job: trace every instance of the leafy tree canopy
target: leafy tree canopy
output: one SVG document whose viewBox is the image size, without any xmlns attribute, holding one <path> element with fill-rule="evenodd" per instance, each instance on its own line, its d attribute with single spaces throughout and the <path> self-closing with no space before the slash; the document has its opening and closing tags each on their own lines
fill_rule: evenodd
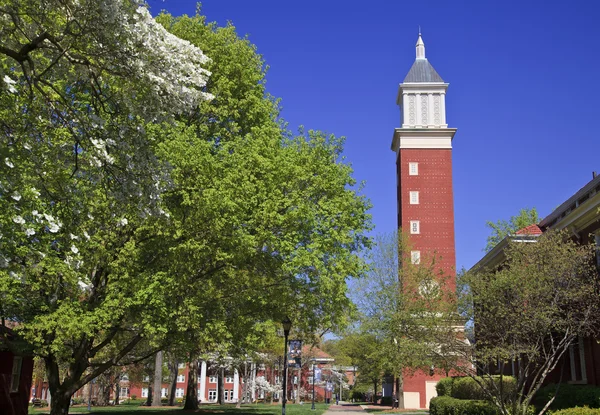
<svg viewBox="0 0 600 415">
<path fill-rule="evenodd" d="M 512 216 L 508 221 L 504 220 L 499 220 L 496 222 L 487 221 L 485 225 L 491 229 L 491 233 L 487 239 L 487 243 L 485 248 L 485 252 L 489 252 L 501 241 L 507 236 L 517 231 L 530 225 L 539 223 L 540 219 L 537 212 L 536 208 L 522 208 L 518 215 Z"/>
</svg>

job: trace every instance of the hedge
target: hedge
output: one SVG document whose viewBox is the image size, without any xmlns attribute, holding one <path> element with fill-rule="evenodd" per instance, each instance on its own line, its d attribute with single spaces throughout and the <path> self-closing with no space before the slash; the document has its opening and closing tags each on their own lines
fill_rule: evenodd
<svg viewBox="0 0 600 415">
<path fill-rule="evenodd" d="M 500 413 L 499 409 L 490 402 L 478 400 L 468 400 L 458 399 L 446 396 L 440 396 L 435 398 L 431 399 L 430 403 L 429 414 L 432 415 L 499 415 Z M 583 415 L 593 415 L 591 414 L 580 414 Z M 579 414 L 571 414 L 574 415 L 581 415 Z"/>
<path fill-rule="evenodd" d="M 452 385 L 453 387 L 454 378 L 450 377 L 440 379 L 437 383 L 436 386 L 437 395 L 440 396 L 452 396 Z"/>
<path fill-rule="evenodd" d="M 448 396 L 459 399 L 486 400 L 488 397 L 474 379 L 470 377 L 453 377 L 440 379 L 436 386 L 438 396 Z M 508 397 L 512 393 L 513 393 L 516 386 L 516 381 L 514 377 L 510 376 L 502 376 L 505 391 L 504 395 Z M 497 382 L 501 381 L 499 376 L 493 376 L 494 380 Z M 478 379 L 486 382 L 490 379 L 483 379 L 479 376 Z"/>
<path fill-rule="evenodd" d="M 552 413 L 552 415 L 600 415 L 600 409 L 596 408 L 582 407 L 575 407 L 573 408 L 563 409 Z"/>
<path fill-rule="evenodd" d="M 600 408 L 600 387 L 585 385 L 581 385 L 561 384 L 554 400 L 549 409 L 555 410 L 568 408 L 572 408 L 578 406 L 587 406 L 591 408 Z M 557 384 L 549 384 L 539 390 L 534 399 L 534 404 L 538 407 L 543 407 L 552 397 L 555 393 Z"/>
</svg>

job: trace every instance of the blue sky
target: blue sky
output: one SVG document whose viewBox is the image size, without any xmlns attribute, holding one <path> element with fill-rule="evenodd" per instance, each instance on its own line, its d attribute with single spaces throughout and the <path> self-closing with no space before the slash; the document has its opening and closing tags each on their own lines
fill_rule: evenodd
<svg viewBox="0 0 600 415">
<path fill-rule="evenodd" d="M 481 258 L 488 233 L 486 220 L 508 219 L 523 207 L 536 207 L 543 218 L 591 179 L 593 170 L 600 171 L 600 23 L 600 1 L 446 1 L 330 1 L 204 0 L 201 13 L 222 25 L 231 20 L 241 35 L 247 34 L 269 65 L 267 88 L 272 95 L 282 98 L 283 116 L 294 130 L 299 125 L 347 137 L 345 155 L 354 168 L 356 180 L 366 182 L 364 192 L 373 204 L 372 214 L 376 232 L 390 232 L 396 227 L 395 176 L 395 157 L 390 148 L 393 130 L 400 126 L 399 110 L 395 103 L 397 88 L 415 59 L 415 45 L 420 24 L 428 60 L 449 85 L 446 102 L 448 126 L 458 128 L 453 144 L 454 191 L 457 267 L 470 267 Z M 175 15 L 195 14 L 196 2 L 181 0 L 149 1 L 153 15 L 164 9 Z"/>
</svg>

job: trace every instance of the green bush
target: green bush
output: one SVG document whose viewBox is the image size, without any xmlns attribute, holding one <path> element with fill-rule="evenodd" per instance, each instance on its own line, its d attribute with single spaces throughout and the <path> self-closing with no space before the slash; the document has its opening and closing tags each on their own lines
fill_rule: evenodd
<svg viewBox="0 0 600 415">
<path fill-rule="evenodd" d="M 487 400 L 488 396 L 476 381 L 476 380 L 470 377 L 455 377 L 450 384 L 450 396 L 457 399 L 474 400 Z M 516 386 L 516 379 L 511 376 L 503 376 L 502 379 L 505 397 L 509 397 L 515 390 Z M 489 378 L 485 378 L 477 377 L 478 380 L 484 383 L 489 382 Z M 493 379 L 498 385 L 501 378 L 498 376 L 494 376 Z M 440 396 L 447 396 L 445 393 Z M 447 387 L 444 384 L 442 388 Z"/>
<path fill-rule="evenodd" d="M 585 385 L 579 385 L 561 384 L 557 393 L 556 390 L 557 384 L 549 384 L 540 389 L 536 395 L 533 401 L 536 407 L 541 408 L 552 398 L 556 392 L 556 396 L 550 407 L 551 410 L 556 410 L 581 406 L 587 406 L 591 408 L 600 408 L 600 387 Z"/>
<path fill-rule="evenodd" d="M 393 401 L 393 400 L 392 396 L 384 396 L 386 397 L 382 397 L 380 403 L 381 405 L 390 406 L 392 405 Z"/>
<path fill-rule="evenodd" d="M 489 402 L 478 400 L 470 400 L 458 399 L 447 396 L 442 396 L 431 399 L 429 411 L 430 415 L 499 415 L 500 413 L 499 409 Z"/>
<path fill-rule="evenodd" d="M 452 389 L 454 378 L 450 377 L 446 377 L 448 378 L 444 378 L 440 379 L 436 385 L 436 389 L 438 397 L 439 396 L 452 396 Z"/>
<path fill-rule="evenodd" d="M 596 408 L 582 407 L 575 407 L 573 408 L 563 409 L 552 413 L 552 415 L 600 415 L 600 409 Z"/>
<path fill-rule="evenodd" d="M 76 398 L 72 398 L 71 401 L 72 405 L 79 405 L 85 403 L 85 401 L 83 397 L 74 397 Z"/>
</svg>

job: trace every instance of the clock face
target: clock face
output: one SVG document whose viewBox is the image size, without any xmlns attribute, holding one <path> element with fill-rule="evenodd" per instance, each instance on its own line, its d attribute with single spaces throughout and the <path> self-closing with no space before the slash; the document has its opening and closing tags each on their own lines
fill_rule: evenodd
<svg viewBox="0 0 600 415">
<path fill-rule="evenodd" d="M 424 297 L 427 296 L 436 296 L 439 291 L 439 284 L 435 279 L 430 278 L 423 280 L 419 285 L 419 291 L 420 295 Z"/>
</svg>

